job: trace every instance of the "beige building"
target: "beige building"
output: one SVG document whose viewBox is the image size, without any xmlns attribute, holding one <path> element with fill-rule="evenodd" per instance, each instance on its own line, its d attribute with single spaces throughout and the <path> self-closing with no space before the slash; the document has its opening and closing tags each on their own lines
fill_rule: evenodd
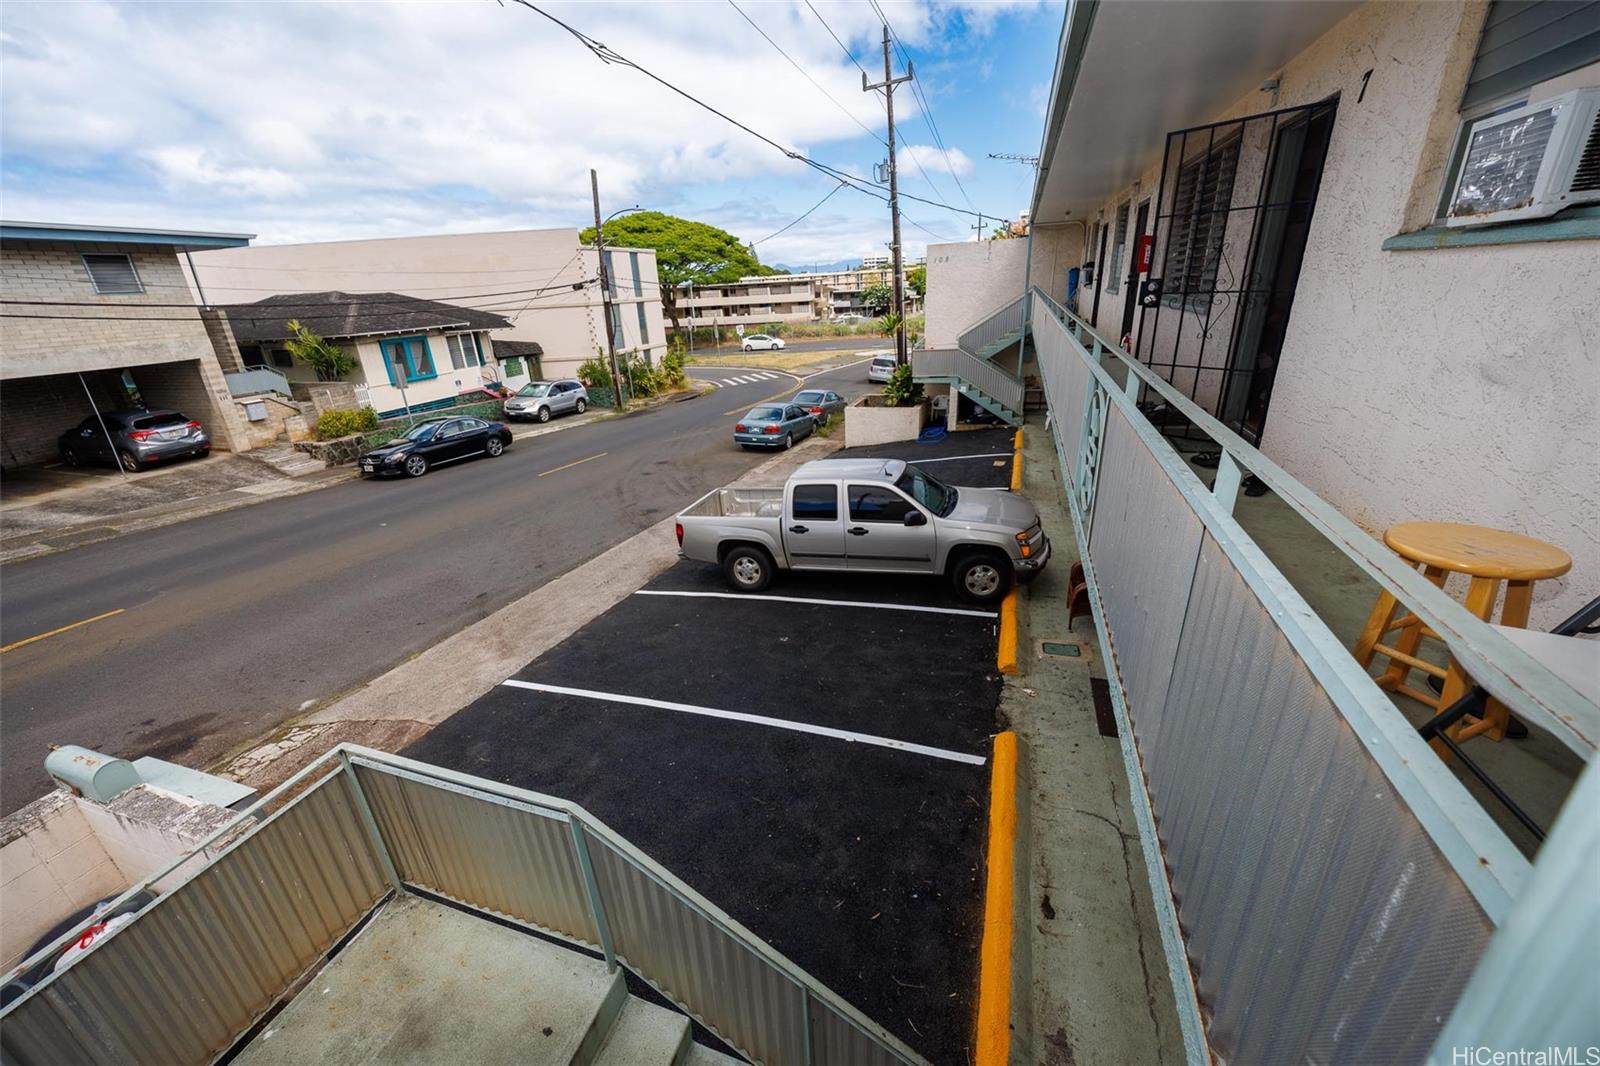
<svg viewBox="0 0 1600 1066">
<path fill-rule="evenodd" d="M 792 273 L 785 275 L 743 277 L 734 282 L 684 287 L 678 303 L 683 322 L 697 327 L 745 325 L 756 326 L 793 322 L 817 322 L 854 314 L 873 318 L 861 295 L 873 285 L 892 285 L 893 272 L 886 262 L 877 265 L 870 256 L 860 269 L 845 271 Z M 905 291 L 907 314 L 919 314 L 922 310 L 922 297 L 907 287 Z M 920 260 L 906 265 L 907 270 L 924 263 Z"/>
<path fill-rule="evenodd" d="M 573 374 L 579 365 L 605 349 L 606 339 L 597 250 L 579 244 L 577 228 L 559 228 L 250 247 L 194 255 L 196 282 L 209 301 L 236 305 L 286 293 L 336 291 L 349 294 L 394 293 L 486 311 L 507 318 L 511 327 L 494 335 L 514 354 L 492 370 L 513 387 L 540 373 L 545 377 Z M 607 248 L 618 353 L 634 350 L 654 362 L 666 353 L 666 331 L 661 310 L 655 253 L 649 249 Z"/>
<path fill-rule="evenodd" d="M 9 467 L 56 458 L 58 437 L 100 409 L 126 409 L 137 404 L 176 409 L 202 422 L 218 450 L 245 448 L 243 426 L 180 263 L 180 256 L 199 250 L 243 247 L 254 235 L 170 231 L 48 223 L 0 222 L 0 278 L 3 282 L 6 317 L 0 323 L 0 462 Z"/>
<path fill-rule="evenodd" d="M 1027 239 L 930 247 L 927 347 L 953 349 L 970 328 L 1022 294 L 1025 277 L 1123 345 L 1369 532 L 1411 519 L 1467 522 L 1522 532 L 1563 547 L 1575 560 L 1569 575 L 1537 584 L 1533 624 L 1554 624 L 1600 588 L 1600 317 L 1600 192 L 1595 171 L 1600 80 L 1600 18 L 1591 4 L 1476 2 L 1112 3 L 1071 8 L 1064 30 Z M 1505 170 L 1492 148 L 1506 138 L 1529 145 L 1522 170 Z M 1133 69 L 1165 72 L 1160 78 L 1129 78 Z"/>
</svg>

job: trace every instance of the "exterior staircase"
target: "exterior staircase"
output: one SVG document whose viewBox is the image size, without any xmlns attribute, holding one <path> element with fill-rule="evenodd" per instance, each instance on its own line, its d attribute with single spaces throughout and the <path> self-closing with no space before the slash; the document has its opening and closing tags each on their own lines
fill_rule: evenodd
<svg viewBox="0 0 1600 1066">
<path fill-rule="evenodd" d="M 279 442 L 272 445 L 239 453 L 243 457 L 264 464 L 289 477 L 297 477 L 326 470 L 326 463 L 304 452 L 296 451 L 291 443 Z"/>
<path fill-rule="evenodd" d="M 917 351 L 912 356 L 913 378 L 918 382 L 947 384 L 1010 426 L 1022 425 L 1024 395 L 1023 384 L 993 363 L 979 359 L 959 349 Z"/>
</svg>

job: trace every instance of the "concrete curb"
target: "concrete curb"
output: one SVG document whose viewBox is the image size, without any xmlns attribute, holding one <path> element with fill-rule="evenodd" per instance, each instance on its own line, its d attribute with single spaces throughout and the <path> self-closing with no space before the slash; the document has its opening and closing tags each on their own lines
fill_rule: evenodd
<svg viewBox="0 0 1600 1066">
<path fill-rule="evenodd" d="M 1023 428 L 1018 428 L 1015 433 L 1013 463 L 1011 473 L 1010 491 L 1021 492 L 1023 483 Z"/>
<path fill-rule="evenodd" d="M 999 627 L 997 649 L 997 668 L 1002 674 L 1015 675 L 1019 673 L 1018 658 L 1018 632 L 1017 609 L 1018 590 L 1014 586 L 1002 601 L 999 614 Z"/>
<path fill-rule="evenodd" d="M 977 1031 L 975 1059 L 977 1066 L 1003 1066 L 1033 1062 L 1029 1045 L 1032 971 L 1027 930 L 1031 905 L 1029 869 L 1027 759 L 1025 746 L 1015 732 L 1005 731 L 994 737 L 988 829 L 983 935 L 981 944 Z"/>
</svg>

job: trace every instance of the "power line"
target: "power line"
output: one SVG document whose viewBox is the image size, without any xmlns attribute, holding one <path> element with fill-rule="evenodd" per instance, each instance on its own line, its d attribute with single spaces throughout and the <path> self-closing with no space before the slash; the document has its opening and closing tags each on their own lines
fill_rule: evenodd
<svg viewBox="0 0 1600 1066">
<path fill-rule="evenodd" d="M 813 168 L 866 194 L 887 202 L 887 198 L 856 176 L 811 158 L 774 140 L 624 56 L 597 40 L 550 14 L 529 0 L 512 0 L 565 30 L 605 63 L 627 67 L 636 71 L 673 93 L 713 114 L 799 163 Z M 960 208 L 947 203 L 902 193 L 907 198 L 952 212 L 976 217 L 977 212 Z"/>
<path fill-rule="evenodd" d="M 912 90 L 920 105 L 922 117 L 945 160 L 947 169 L 969 207 L 976 209 L 959 178 L 950 159 L 948 150 L 933 116 L 932 106 L 918 84 L 913 83 Z M 909 64 L 911 57 L 887 18 L 886 14 L 876 0 L 868 0 L 884 24 L 903 60 Z"/>
<path fill-rule="evenodd" d="M 744 20 L 804 77 L 860 128 L 882 144 L 884 140 L 863 123 L 811 75 L 764 31 L 734 0 L 728 0 L 729 4 L 739 13 Z"/>
<path fill-rule="evenodd" d="M 856 58 L 851 51 L 838 36 L 816 8 L 812 5 L 811 0 L 804 0 L 807 6 L 851 62 L 855 64 L 862 74 L 870 76 L 868 72 Z"/>
<path fill-rule="evenodd" d="M 797 218 L 778 230 L 752 243 L 757 244 L 763 243 L 787 231 L 802 221 L 825 203 L 846 185 L 840 182 L 820 200 Z"/>
</svg>

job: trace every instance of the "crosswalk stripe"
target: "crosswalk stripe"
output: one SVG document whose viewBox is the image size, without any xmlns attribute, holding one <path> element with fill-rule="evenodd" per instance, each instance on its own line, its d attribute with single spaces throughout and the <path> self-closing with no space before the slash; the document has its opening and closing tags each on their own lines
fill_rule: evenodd
<svg viewBox="0 0 1600 1066">
<path fill-rule="evenodd" d="M 740 383 L 740 379 L 736 378 L 726 379 L 721 381 L 721 384 L 727 386 L 732 386 Z"/>
</svg>

